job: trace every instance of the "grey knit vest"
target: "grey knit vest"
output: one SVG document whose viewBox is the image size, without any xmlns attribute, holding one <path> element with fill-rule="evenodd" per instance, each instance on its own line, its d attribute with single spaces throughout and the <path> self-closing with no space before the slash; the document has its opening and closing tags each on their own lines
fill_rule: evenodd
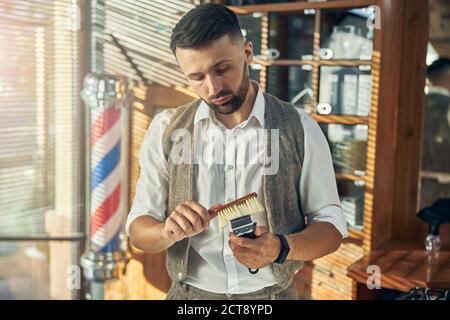
<svg viewBox="0 0 450 320">
<path fill-rule="evenodd" d="M 263 189 L 269 229 L 272 233 L 287 234 L 299 232 L 305 227 L 305 219 L 301 210 L 299 184 L 304 154 L 304 133 L 300 116 L 291 104 L 284 102 L 269 94 L 264 94 L 265 102 L 265 129 L 279 129 L 279 168 L 277 173 L 263 176 Z M 201 100 L 199 99 L 188 104 L 177 108 L 170 120 L 163 134 L 163 147 L 165 156 L 168 162 L 169 184 L 167 213 L 171 213 L 178 204 L 188 200 L 197 200 L 196 189 L 198 166 L 193 160 L 195 147 L 193 141 L 188 163 L 180 163 L 172 160 L 172 153 L 177 148 L 172 148 L 174 141 L 173 133 L 175 129 L 185 129 L 194 140 L 194 117 Z M 176 243 L 167 250 L 167 267 L 169 275 L 173 282 L 180 281 L 186 279 L 190 238 L 186 238 Z M 283 265 L 273 263 L 274 275 L 279 286 L 284 289 L 291 283 L 296 272 L 303 266 L 303 262 L 291 261 L 286 261 Z M 271 145 L 271 134 L 265 134 L 265 141 L 266 152 L 270 155 Z"/>
</svg>

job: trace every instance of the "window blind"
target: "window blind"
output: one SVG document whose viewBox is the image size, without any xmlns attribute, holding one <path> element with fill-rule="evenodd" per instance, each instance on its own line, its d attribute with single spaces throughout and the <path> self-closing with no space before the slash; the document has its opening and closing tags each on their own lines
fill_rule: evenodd
<svg viewBox="0 0 450 320">
<path fill-rule="evenodd" d="M 153 84 L 157 86 L 172 87 L 180 91 L 187 90 L 187 83 L 169 47 L 171 31 L 180 18 L 201 1 L 177 0 L 154 0 L 150 1 L 140 0 L 93 0 L 91 14 L 91 69 L 97 73 L 119 74 L 125 76 L 136 84 L 133 89 L 134 100 L 131 111 L 130 202 L 134 197 L 135 185 L 139 176 L 139 150 L 153 114 L 149 107 L 152 103 L 152 97 L 148 95 L 148 87 Z"/>
<path fill-rule="evenodd" d="M 42 0 L 38 1 L 2 0 L 0 4 L 0 197 L 0 238 L 32 238 L 70 236 L 76 229 L 73 223 L 77 210 L 77 185 L 76 178 L 78 174 L 77 155 L 78 117 L 78 43 L 77 34 L 79 11 L 76 0 Z"/>
</svg>

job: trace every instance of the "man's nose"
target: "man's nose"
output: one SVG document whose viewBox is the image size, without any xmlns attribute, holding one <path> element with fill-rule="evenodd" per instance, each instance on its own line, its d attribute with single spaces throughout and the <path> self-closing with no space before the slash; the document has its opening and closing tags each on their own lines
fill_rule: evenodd
<svg viewBox="0 0 450 320">
<path fill-rule="evenodd" d="M 208 96 L 211 97 L 217 98 L 217 95 L 221 92 L 223 88 L 221 80 L 217 77 L 208 77 L 207 85 L 208 89 Z"/>
</svg>

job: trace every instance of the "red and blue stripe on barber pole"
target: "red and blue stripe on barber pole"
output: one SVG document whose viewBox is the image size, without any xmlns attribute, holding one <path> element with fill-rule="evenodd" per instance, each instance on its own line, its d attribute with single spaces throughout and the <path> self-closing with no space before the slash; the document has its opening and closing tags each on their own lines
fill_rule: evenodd
<svg viewBox="0 0 450 320">
<path fill-rule="evenodd" d="M 119 235 L 121 230 L 122 220 L 122 216 L 121 212 L 123 207 L 121 191 L 123 172 L 121 165 L 121 109 L 113 106 L 108 108 L 91 108 L 91 126 L 90 130 L 91 142 L 91 150 L 90 157 L 91 163 L 90 200 L 90 210 L 91 222 L 90 239 L 91 249 L 96 252 L 107 253 L 117 251 L 119 244 Z"/>
</svg>

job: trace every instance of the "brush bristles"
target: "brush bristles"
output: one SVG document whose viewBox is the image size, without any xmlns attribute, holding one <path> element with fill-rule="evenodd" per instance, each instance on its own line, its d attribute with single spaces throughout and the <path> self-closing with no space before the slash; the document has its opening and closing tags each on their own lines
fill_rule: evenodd
<svg viewBox="0 0 450 320">
<path fill-rule="evenodd" d="M 251 197 L 242 202 L 232 206 L 219 211 L 218 213 L 219 223 L 219 228 L 222 229 L 229 224 L 230 220 L 241 217 L 247 215 L 252 215 L 264 212 L 264 209 L 257 199 L 256 197 Z"/>
</svg>

